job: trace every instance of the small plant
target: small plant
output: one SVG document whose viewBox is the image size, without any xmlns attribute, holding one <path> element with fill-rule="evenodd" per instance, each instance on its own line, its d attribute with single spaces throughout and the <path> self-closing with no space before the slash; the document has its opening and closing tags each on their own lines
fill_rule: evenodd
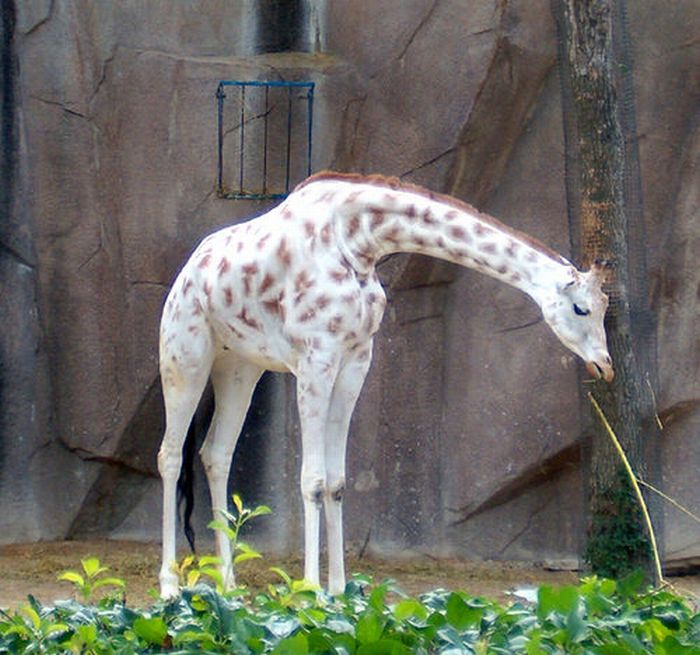
<svg viewBox="0 0 700 655">
<path fill-rule="evenodd" d="M 173 565 L 174 572 L 178 575 L 179 585 L 182 588 L 195 586 L 200 582 L 203 576 L 211 578 L 214 582 L 218 591 L 223 594 L 223 582 L 219 568 L 221 562 L 221 558 L 210 555 L 204 555 L 198 558 L 194 555 L 188 555 L 183 558 L 181 562 Z"/>
<path fill-rule="evenodd" d="M 223 518 L 214 520 L 207 524 L 209 528 L 220 531 L 227 537 L 231 546 L 232 560 L 233 566 L 248 560 L 261 558 L 261 554 L 240 540 L 240 531 L 247 522 L 257 517 L 271 514 L 271 509 L 265 505 L 260 505 L 252 509 L 244 507 L 240 494 L 233 493 L 232 500 L 237 514 L 224 510 L 218 510 Z"/>
<path fill-rule="evenodd" d="M 124 580 L 116 577 L 103 577 L 103 575 L 109 571 L 108 567 L 102 565 L 98 558 L 87 558 L 80 561 L 83 573 L 71 570 L 65 571 L 58 576 L 58 581 L 64 581 L 71 582 L 83 601 L 87 602 L 91 601 L 93 595 L 96 590 L 111 587 L 119 589 L 125 589 L 125 584 Z"/>
</svg>

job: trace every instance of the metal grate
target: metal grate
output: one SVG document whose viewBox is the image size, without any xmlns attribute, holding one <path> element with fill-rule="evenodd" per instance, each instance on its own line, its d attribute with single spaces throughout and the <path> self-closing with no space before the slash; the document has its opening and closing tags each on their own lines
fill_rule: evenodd
<svg viewBox="0 0 700 655">
<path fill-rule="evenodd" d="M 252 81 L 225 80 L 219 83 L 216 93 L 218 113 L 218 158 L 217 191 L 219 197 L 231 199 L 279 199 L 288 196 L 292 186 L 311 174 L 314 82 Z"/>
</svg>

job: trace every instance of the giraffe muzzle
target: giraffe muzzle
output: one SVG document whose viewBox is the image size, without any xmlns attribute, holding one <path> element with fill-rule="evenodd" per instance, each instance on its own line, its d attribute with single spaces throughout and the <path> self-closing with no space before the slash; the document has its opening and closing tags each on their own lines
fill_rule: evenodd
<svg viewBox="0 0 700 655">
<path fill-rule="evenodd" d="M 590 361 L 586 362 L 586 368 L 589 374 L 598 379 L 602 379 L 607 383 L 612 382 L 614 375 L 614 371 L 608 357 L 605 361 L 600 363 L 595 361 Z"/>
</svg>

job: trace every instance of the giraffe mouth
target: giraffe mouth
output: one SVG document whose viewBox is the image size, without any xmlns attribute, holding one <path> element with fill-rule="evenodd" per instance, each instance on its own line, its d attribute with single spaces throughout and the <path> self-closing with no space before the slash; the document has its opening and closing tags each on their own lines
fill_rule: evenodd
<svg viewBox="0 0 700 655">
<path fill-rule="evenodd" d="M 606 362 L 601 364 L 594 361 L 586 362 L 586 369 L 595 379 L 603 379 L 606 383 L 610 383 L 614 377 L 614 371 L 611 365 Z"/>
</svg>

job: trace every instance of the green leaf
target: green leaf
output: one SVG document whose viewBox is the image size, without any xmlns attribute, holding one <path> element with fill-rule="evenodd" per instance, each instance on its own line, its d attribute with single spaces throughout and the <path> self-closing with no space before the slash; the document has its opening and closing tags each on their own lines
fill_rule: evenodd
<svg viewBox="0 0 700 655">
<path fill-rule="evenodd" d="M 136 635 L 150 645 L 158 646 L 162 646 L 168 634 L 167 626 L 164 620 L 160 617 L 147 618 L 143 617 L 138 617 L 133 624 L 133 630 Z"/>
<path fill-rule="evenodd" d="M 400 621 L 403 621 L 409 618 L 416 618 L 422 621 L 426 620 L 428 613 L 426 609 L 418 600 L 411 598 L 407 598 L 400 601 L 393 610 L 395 618 Z"/>
<path fill-rule="evenodd" d="M 233 502 L 239 515 L 239 516 L 243 515 L 244 509 L 243 505 L 242 500 L 239 494 L 235 493 L 232 496 L 232 498 Z"/>
<path fill-rule="evenodd" d="M 386 622 L 385 618 L 375 611 L 369 610 L 360 616 L 356 626 L 356 637 L 360 644 L 369 644 L 378 641 L 383 634 Z"/>
<path fill-rule="evenodd" d="M 238 564 L 249 560 L 256 559 L 261 559 L 263 555 L 253 550 L 243 552 L 235 556 L 233 559 L 234 564 Z"/>
<path fill-rule="evenodd" d="M 95 589 L 106 586 L 114 586 L 120 588 L 124 588 L 126 585 L 125 581 L 122 579 L 114 577 L 108 578 L 103 578 L 94 582 L 92 587 Z"/>
<path fill-rule="evenodd" d="M 273 650 L 273 655 L 308 655 L 309 651 L 309 645 L 306 636 L 302 633 L 298 633 L 296 634 L 281 640 Z"/>
<path fill-rule="evenodd" d="M 214 566 L 220 566 L 222 562 L 221 557 L 209 555 L 205 555 L 200 557 L 198 561 L 198 565 L 201 569 L 203 567 Z"/>
<path fill-rule="evenodd" d="M 109 570 L 107 566 L 102 566 L 98 558 L 87 558 L 80 561 L 84 571 L 88 578 L 93 578 L 100 574 L 105 572 Z"/>
<path fill-rule="evenodd" d="M 382 639 L 382 640 L 369 644 L 362 645 L 357 651 L 357 655 L 410 655 L 411 650 L 399 641 L 392 639 Z"/>
<path fill-rule="evenodd" d="M 447 622 L 457 630 L 461 632 L 469 628 L 477 625 L 480 621 L 484 613 L 484 608 L 480 607 L 474 608 L 469 606 L 458 593 L 451 593 L 447 600 L 446 611 L 446 616 Z"/>
<path fill-rule="evenodd" d="M 290 576 L 282 569 L 278 567 L 269 567 L 269 571 L 281 577 L 287 586 L 291 586 L 292 580 Z"/>
<path fill-rule="evenodd" d="M 218 530 L 222 532 L 226 535 L 229 540 L 233 540 L 237 537 L 236 533 L 229 525 L 226 521 L 217 519 L 218 520 L 212 520 L 208 525 L 209 529 Z"/>
<path fill-rule="evenodd" d="M 85 580 L 82 575 L 74 571 L 66 571 L 62 573 L 56 578 L 60 581 L 67 581 L 75 584 L 81 586 L 85 586 Z"/>
<path fill-rule="evenodd" d="M 565 586 L 557 589 L 547 586 L 541 586 L 538 592 L 537 617 L 544 621 L 551 613 L 555 612 L 567 616 L 576 606 L 579 601 L 580 595 L 578 589 L 572 586 Z"/>
</svg>

